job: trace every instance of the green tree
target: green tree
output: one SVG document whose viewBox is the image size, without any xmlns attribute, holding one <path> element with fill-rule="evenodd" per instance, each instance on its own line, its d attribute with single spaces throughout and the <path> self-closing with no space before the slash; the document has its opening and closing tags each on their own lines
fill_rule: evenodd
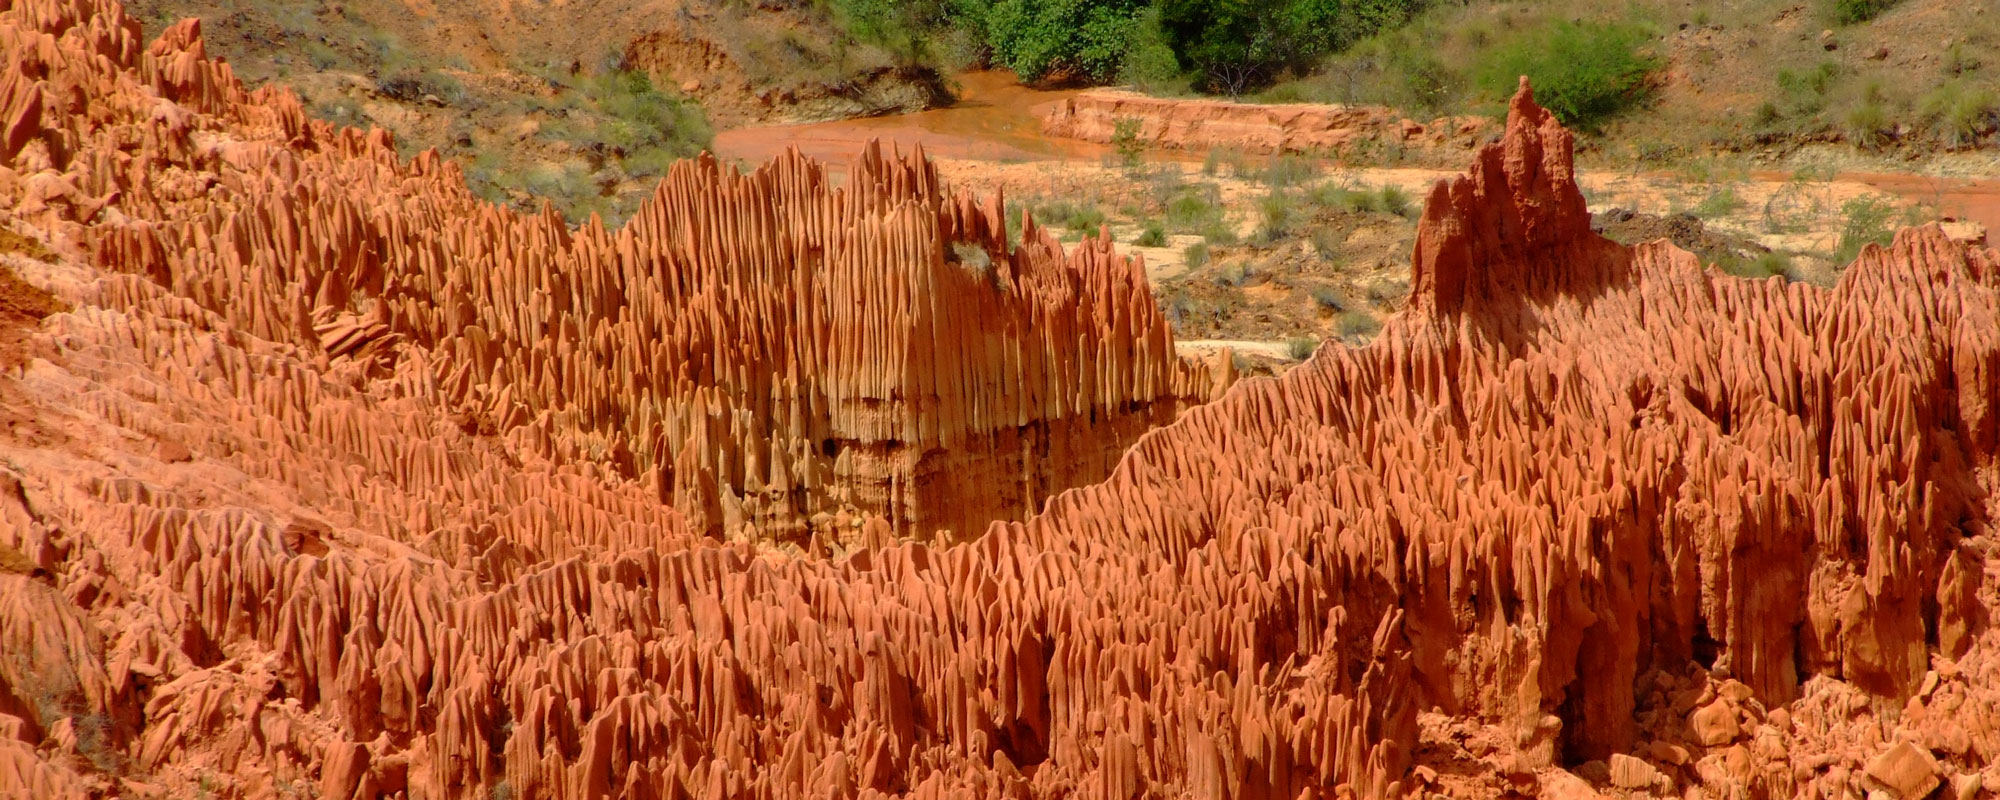
<svg viewBox="0 0 2000 800">
<path fill-rule="evenodd" d="M 1195 74 L 1198 89 L 1235 96 L 1276 81 L 1285 71 L 1302 71 L 1325 54 L 1344 47 L 1373 32 L 1402 22 L 1424 5 L 1424 0 L 1160 0 L 1160 20 L 1181 66 Z"/>
<path fill-rule="evenodd" d="M 1642 52 L 1639 46 L 1650 38 L 1644 29 L 1632 25 L 1608 23 L 1576 23 L 1562 20 L 1501 47 L 1478 69 L 1479 83 L 1488 93 L 1503 99 L 1514 92 L 1520 75 L 1529 76 L 1536 101 L 1556 115 L 1563 124 L 1593 130 L 1602 120 L 1643 98 L 1649 87 L 1647 77 L 1660 63 L 1657 58 Z"/>
<path fill-rule="evenodd" d="M 1137 31 L 1138 15 L 1147 5 L 1139 0 L 996 0 L 984 19 L 988 45 L 996 62 L 1013 70 L 1024 82 L 1037 82 L 1053 76 L 1067 77 L 1104 83 L 1116 77 Z"/>
</svg>

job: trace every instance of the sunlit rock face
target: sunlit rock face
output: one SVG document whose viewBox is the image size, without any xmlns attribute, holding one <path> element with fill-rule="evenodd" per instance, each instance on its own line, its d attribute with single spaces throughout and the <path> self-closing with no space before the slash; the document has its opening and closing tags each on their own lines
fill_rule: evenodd
<svg viewBox="0 0 2000 800">
<path fill-rule="evenodd" d="M 868 153 L 838 189 L 796 156 L 741 175 L 703 160 L 679 164 L 634 223 L 616 232 L 488 208 L 434 155 L 398 162 L 386 137 L 309 121 L 288 93 L 243 90 L 184 22 L 147 46 L 116 4 L 37 0 L 0 7 L 0 186 L 6 224 L 50 243 L 51 258 L 8 253 L 6 264 L 66 303 L 0 340 L 0 797 L 947 797 L 1386 797 L 1634 790 L 1784 796 L 1980 789 L 2000 751 L 1992 500 L 2000 490 L 2000 257 L 1921 228 L 1863 253 L 1834 289 L 1723 277 L 1663 242 L 1628 249 L 1590 234 L 1565 132 L 1522 89 L 1501 140 L 1427 200 L 1406 308 L 1364 349 L 1331 345 L 1281 377 L 1227 386 L 1229 376 L 1178 362 L 1139 271 L 1099 238 L 1065 254 L 1031 225 L 1010 252 L 995 208 L 944 193 L 924 160 Z"/>
</svg>

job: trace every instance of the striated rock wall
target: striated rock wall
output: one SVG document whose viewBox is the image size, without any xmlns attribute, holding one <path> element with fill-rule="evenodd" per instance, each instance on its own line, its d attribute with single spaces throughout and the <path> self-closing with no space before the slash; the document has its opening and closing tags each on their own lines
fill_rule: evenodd
<svg viewBox="0 0 2000 800">
<path fill-rule="evenodd" d="M 1569 136 L 1521 92 L 1502 140 L 1428 198 L 1407 309 L 1366 349 L 1331 345 L 1281 378 L 1253 380 L 1139 438 L 1101 483 L 1058 493 L 1043 513 L 947 546 L 894 540 L 888 515 L 869 518 L 852 553 L 824 560 L 705 537 L 713 507 L 662 504 L 718 452 L 747 463 L 812 423 L 741 422 L 797 385 L 852 399 L 892 378 L 865 344 L 903 340 L 935 364 L 961 364 L 870 308 L 917 309 L 894 281 L 996 281 L 954 294 L 931 338 L 1002 319 L 1000 309 L 1079 307 L 1079 318 L 1016 340 L 1073 345 L 1041 365 L 1151 364 L 1145 307 L 1061 293 L 1051 252 L 1030 248 L 978 275 L 941 244 L 992 233 L 992 216 L 934 191 L 922 160 L 864 159 L 879 181 L 834 192 L 797 158 L 744 176 L 684 163 L 633 229 L 614 234 L 498 215 L 466 201 L 435 158 L 397 165 L 385 141 L 304 121 L 284 95 L 240 93 L 184 24 L 147 49 L 114 3 L 37 0 L 3 7 L 6 221 L 85 258 L 3 257 L 73 307 L 35 322 L 0 383 L 0 797 L 1075 797 L 1742 796 L 1985 796 L 2000 788 L 2000 578 L 1991 503 L 2000 492 L 2000 255 L 1921 228 L 1864 253 L 1835 289 L 1724 277 L 1664 243 L 1628 249 L 1591 235 L 1573 179 Z M 678 433 L 671 470 L 623 434 L 629 399 L 669 367 L 729 413 Z M 813 247 L 856 255 L 775 274 L 849 304 L 827 307 L 729 286 L 733 273 L 679 266 L 698 254 L 756 276 Z M 1034 402 L 1105 412 L 1094 398 L 1134 396 L 1129 374 L 1102 365 L 1077 372 L 1080 389 Z M 662 362 L 620 360 L 640 319 L 653 338 L 706 337 Z M 1065 258 L 1114 289 L 1121 267 L 1101 241 Z M 897 413 L 862 401 L 825 412 L 865 430 L 893 429 Z M 665 315 L 630 287 L 656 285 L 714 313 Z M 717 353 L 764 353 L 784 369 L 756 372 Z M 1006 400 L 959 389 L 977 419 Z M 789 333 L 813 319 L 851 341 Z M 1201 379 L 1158 366 L 1174 393 Z M 759 338 L 823 348 L 789 357 Z"/>
<path fill-rule="evenodd" d="M 1030 223 L 1010 253 L 997 196 L 984 206 L 946 192 L 920 152 L 907 159 L 870 149 L 836 189 L 815 164 L 791 154 L 743 176 L 707 160 L 679 163 L 630 223 L 614 233 L 593 222 L 571 232 L 552 213 L 528 218 L 475 201 L 453 165 L 427 153 L 401 164 L 384 132 L 338 129 L 306 118 L 290 94 L 243 91 L 224 64 L 204 59 L 196 21 L 183 21 L 142 51 L 135 30 L 88 4 L 17 7 L 15 60 L 4 81 L 8 183 L 25 189 L 18 213 L 59 226 L 103 268 L 146 276 L 259 338 L 300 347 L 373 377 L 400 374 L 414 348 L 426 351 L 440 388 L 473 430 L 521 440 L 561 461 L 590 461 L 656 486 L 700 531 L 826 545 L 853 542 L 865 517 L 883 516 L 898 537 L 976 531 L 993 519 L 1021 519 L 1053 491 L 1103 478 L 1128 443 L 1218 387 L 1208 372 L 1180 362 L 1138 265 L 1115 253 L 1108 239 L 1089 240 L 1067 253 Z"/>
<path fill-rule="evenodd" d="M 1393 151 L 1431 155 L 1454 164 L 1496 132 L 1491 122 L 1481 117 L 1447 117 L 1426 124 L 1406 119 L 1386 107 L 1313 104 L 1256 104 L 1207 99 L 1158 98 L 1121 90 L 1098 89 L 1039 108 L 1043 135 L 1111 144 L 1120 120 L 1136 120 L 1138 140 L 1150 146 L 1198 151 L 1220 148 L 1267 154 L 1291 152 L 1332 154 Z"/>
</svg>

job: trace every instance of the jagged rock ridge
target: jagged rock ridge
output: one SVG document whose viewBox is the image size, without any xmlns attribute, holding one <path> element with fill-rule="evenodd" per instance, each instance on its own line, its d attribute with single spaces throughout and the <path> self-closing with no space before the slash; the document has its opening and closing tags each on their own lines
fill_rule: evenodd
<svg viewBox="0 0 2000 800">
<path fill-rule="evenodd" d="M 394 167 L 382 142 L 291 120 L 282 96 L 226 97 L 187 27 L 162 39 L 190 104 L 160 103 L 138 88 L 160 61 L 72 85 L 51 65 L 139 53 L 135 29 L 113 5 L 39 0 L 0 11 L 10 55 L 6 186 L 28 186 L 12 215 L 143 275 L 66 262 L 15 262 L 77 306 L 36 329 L 37 359 L 0 384 L 0 408 L 35 408 L 0 440 L 0 539 L 26 566 L 0 575 L 0 793 L 267 796 L 316 789 L 320 797 L 1072 796 L 1320 797 L 1626 791 L 1782 796 L 2000 786 L 2000 666 L 1991 521 L 2000 391 L 2000 256 L 1918 229 L 1863 255 L 1835 289 L 1722 277 L 1662 243 L 1628 249 L 1590 235 L 1571 175 L 1569 136 L 1522 92 L 1502 141 L 1428 201 L 1413 269 L 1414 301 L 1367 349 L 1331 346 L 1278 380 L 1254 380 L 1140 438 L 1103 483 L 1060 493 L 1043 514 L 946 548 L 907 541 L 820 560 L 713 542 L 660 501 L 660 478 L 578 458 L 560 442 L 595 430 L 587 414 L 522 424 L 512 406 L 463 388 L 506 368 L 475 335 L 442 336 L 428 314 L 476 320 L 476 269 L 448 269 L 445 248 L 372 257 L 462 281 L 352 305 L 353 319 L 314 320 L 318 293 L 270 301 L 286 269 L 355 257 L 351 247 L 287 262 L 247 243 L 303 241 L 299 226 L 357 231 L 366 208 L 302 213 L 289 201 L 213 226 L 144 215 L 137 188 L 111 196 L 98 171 L 202 194 L 235 158 L 285 177 L 316 156 L 387 206 L 422 206 L 442 163 Z M 89 116 L 145 107 L 156 126 L 205 101 L 214 159 L 157 171 L 131 155 L 175 146 Z M 249 287 L 228 298 L 165 250 L 172 230 L 244 255 L 209 262 Z M 549 365 L 572 387 L 627 378 L 581 356 L 598 338 L 563 331 Z M 551 253 L 599 234 L 462 217 Z M 63 110 L 61 127 L 21 125 L 23 102 Z M 63 153 L 90 153 L 82 169 L 44 169 Z M 407 248 L 416 234 L 393 226 L 377 247 Z M 598 302 L 573 275 L 563 303 Z M 923 186 L 921 161 L 886 171 Z M 244 134 L 289 130 L 282 146 Z"/>
<path fill-rule="evenodd" d="M 792 541 L 852 544 L 867 517 L 883 517 L 898 536 L 976 532 L 992 519 L 1021 519 L 1053 491 L 1102 478 L 1133 438 L 1210 394 L 1211 376 L 1180 363 L 1140 267 L 1093 239 L 1067 253 L 1031 225 L 1010 253 L 997 196 L 983 207 L 944 191 L 920 151 L 908 160 L 869 150 L 840 189 L 796 153 L 742 176 L 707 159 L 678 164 L 630 224 L 612 233 L 594 221 L 573 232 L 551 213 L 529 218 L 477 202 L 465 189 L 456 166 L 427 153 L 400 164 L 384 133 L 337 129 L 305 117 L 289 93 L 245 93 L 224 65 L 205 59 L 196 21 L 181 22 L 141 53 L 132 25 L 109 27 L 84 7 L 52 12 L 90 27 L 62 31 L 64 20 L 38 24 L 62 37 L 23 46 L 9 79 L 7 155 L 31 174 L 25 212 L 64 221 L 104 268 L 142 274 L 261 339 L 303 347 L 372 376 L 396 372 L 411 347 L 430 352 L 440 388 L 475 430 L 528 440 L 555 459 L 592 462 L 655 485 L 700 531 Z M 80 110 L 42 100 L 67 93 L 93 98 Z"/>
</svg>

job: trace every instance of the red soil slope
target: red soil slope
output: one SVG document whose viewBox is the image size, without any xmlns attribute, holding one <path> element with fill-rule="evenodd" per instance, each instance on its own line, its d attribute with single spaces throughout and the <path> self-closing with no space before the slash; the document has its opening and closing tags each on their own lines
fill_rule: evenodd
<svg viewBox="0 0 2000 800">
<path fill-rule="evenodd" d="M 847 192 L 829 192 L 798 159 L 741 178 L 684 163 L 638 222 L 616 234 L 509 216 L 464 200 L 453 167 L 428 156 L 400 165 L 380 137 L 308 122 L 285 94 L 244 94 L 183 24 L 143 49 L 134 25 L 105 0 L 31 0 L 1 6 L 0 171 L 10 218 L 72 257 L 8 262 L 73 307 L 34 323 L 27 359 L 0 382 L 0 738 L 0 797 L 843 797 L 883 792 L 932 797 L 1306 797 L 1620 793 L 1716 796 L 1977 795 L 2000 785 L 2000 643 L 1992 500 L 2000 491 L 2000 257 L 1923 228 L 1865 252 L 1834 289 L 1720 277 L 1665 243 L 1627 249 L 1593 235 L 1571 175 L 1570 137 L 1521 92 L 1501 142 L 1428 200 L 1414 265 L 1413 301 L 1368 348 L 1329 347 L 1279 379 L 1253 380 L 1139 438 L 1102 483 L 1057 494 L 1041 514 L 946 548 L 891 540 L 887 515 L 838 560 L 710 539 L 727 477 L 783 501 L 797 444 L 821 444 L 818 417 L 946 453 L 1005 425 L 1090 428 L 1205 392 L 1207 379 L 1174 362 L 1136 272 L 1100 241 L 1067 256 L 1043 239 L 979 274 L 944 258 L 953 240 L 994 251 L 995 216 L 938 193 L 925 163 L 870 157 Z M 1034 471 L 1066 445 L 1047 439 L 995 447 Z M 676 429 L 670 404 L 715 409 Z"/>
</svg>

